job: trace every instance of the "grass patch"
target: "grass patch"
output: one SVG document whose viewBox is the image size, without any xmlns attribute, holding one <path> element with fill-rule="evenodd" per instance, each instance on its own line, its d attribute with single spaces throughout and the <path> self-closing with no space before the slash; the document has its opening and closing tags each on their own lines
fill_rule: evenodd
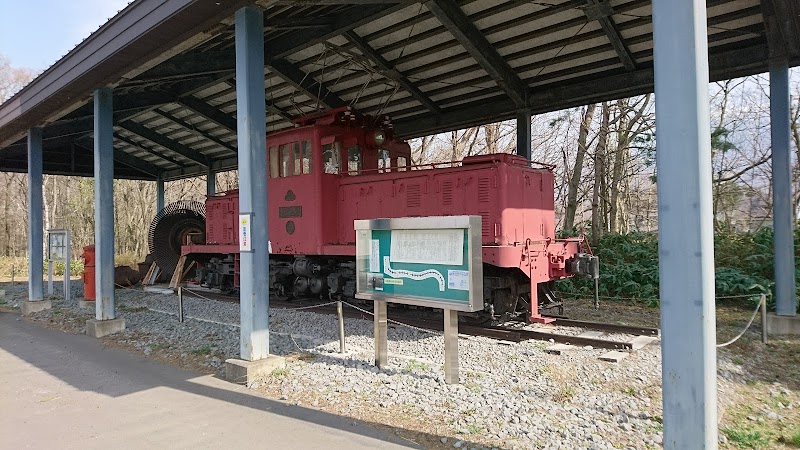
<svg viewBox="0 0 800 450">
<path fill-rule="evenodd" d="M 760 432 L 752 430 L 731 428 L 723 428 L 723 432 L 730 442 L 740 448 L 757 449 L 765 448 L 770 442 L 770 440 Z"/>
<path fill-rule="evenodd" d="M 468 433 L 471 434 L 477 434 L 483 431 L 483 428 L 478 426 L 475 424 L 470 424 L 467 428 Z"/>
<path fill-rule="evenodd" d="M 468 381 L 464 383 L 465 388 L 474 393 L 481 393 L 482 391 L 481 387 L 477 383 L 470 381 Z"/>
<path fill-rule="evenodd" d="M 207 345 L 200 347 L 191 351 L 192 354 L 199 355 L 210 355 L 213 351 L 211 346 Z"/>
<path fill-rule="evenodd" d="M 291 358 L 295 360 L 300 361 L 306 362 L 314 360 L 317 356 L 318 355 L 308 352 L 303 352 L 301 353 L 295 353 L 291 355 Z"/>
<path fill-rule="evenodd" d="M 279 378 L 287 376 L 290 372 L 290 368 L 277 368 L 273 369 L 270 375 L 273 377 Z"/>
<path fill-rule="evenodd" d="M 424 371 L 428 371 L 432 368 L 429 365 L 412 359 L 411 361 L 407 362 L 404 368 L 404 372 Z"/>
<path fill-rule="evenodd" d="M 555 400 L 562 403 L 570 401 L 576 394 L 575 388 L 568 386 L 561 389 L 555 397 Z"/>
<path fill-rule="evenodd" d="M 787 439 L 787 443 L 791 444 L 797 447 L 800 447 L 800 430 L 799 428 L 796 432 Z"/>
<path fill-rule="evenodd" d="M 630 396 L 636 396 L 637 390 L 632 387 L 627 387 L 622 391 L 626 394 Z"/>
</svg>

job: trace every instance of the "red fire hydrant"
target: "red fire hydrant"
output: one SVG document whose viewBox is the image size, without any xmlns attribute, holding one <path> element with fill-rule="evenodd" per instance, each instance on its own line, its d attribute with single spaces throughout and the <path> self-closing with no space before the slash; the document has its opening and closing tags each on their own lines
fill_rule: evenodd
<svg viewBox="0 0 800 450">
<path fill-rule="evenodd" d="M 83 247 L 84 270 L 83 273 L 82 278 L 84 285 L 84 299 L 88 301 L 96 301 L 95 270 L 95 245 Z"/>
</svg>

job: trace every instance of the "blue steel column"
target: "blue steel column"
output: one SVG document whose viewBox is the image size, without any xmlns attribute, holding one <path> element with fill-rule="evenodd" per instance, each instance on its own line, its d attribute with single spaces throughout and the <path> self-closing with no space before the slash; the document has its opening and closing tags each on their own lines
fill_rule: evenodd
<svg viewBox="0 0 800 450">
<path fill-rule="evenodd" d="M 216 193 L 216 174 L 213 170 L 209 168 L 207 174 L 207 195 L 211 196 Z"/>
<path fill-rule="evenodd" d="M 156 213 L 160 212 L 164 208 L 165 204 L 165 183 L 163 179 L 159 176 L 156 181 Z"/>
<path fill-rule="evenodd" d="M 43 300 L 43 191 L 43 155 L 42 132 L 41 128 L 31 128 L 28 133 L 28 205 L 29 227 L 28 240 L 29 268 L 28 273 L 29 301 L 36 301 Z"/>
<path fill-rule="evenodd" d="M 788 64 L 786 60 L 770 62 L 770 99 L 773 189 L 773 227 L 774 231 L 775 267 L 776 315 L 795 316 L 797 307 L 795 275 L 791 178 L 790 121 L 790 100 Z"/>
<path fill-rule="evenodd" d="M 102 320 L 115 319 L 114 264 L 114 233 L 113 172 L 113 119 L 112 90 L 108 88 L 102 88 L 95 91 L 94 96 L 94 171 L 95 193 L 95 235 L 96 257 L 96 320 Z"/>
<path fill-rule="evenodd" d="M 252 252 L 242 252 L 240 262 L 240 308 L 241 312 L 240 349 L 242 359 L 253 361 L 269 356 L 268 295 L 268 265 L 266 149 L 266 117 L 264 63 L 263 11 L 254 5 L 238 9 L 235 16 L 237 122 L 240 214 L 252 213 L 251 230 Z"/>
<path fill-rule="evenodd" d="M 516 119 L 517 123 L 517 152 L 516 150 L 517 155 L 523 156 L 530 160 L 531 158 L 531 143 L 532 139 L 531 130 L 531 113 L 528 111 L 522 111 L 517 113 Z"/>
<path fill-rule="evenodd" d="M 714 279 L 709 98 L 708 93 L 709 73 L 705 0 L 653 0 L 657 148 L 660 300 L 661 311 L 664 449 L 717 449 L 717 420 Z"/>
</svg>

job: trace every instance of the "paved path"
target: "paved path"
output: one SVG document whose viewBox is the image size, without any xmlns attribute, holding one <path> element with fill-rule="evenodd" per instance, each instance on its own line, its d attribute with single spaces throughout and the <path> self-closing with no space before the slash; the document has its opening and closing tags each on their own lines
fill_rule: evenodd
<svg viewBox="0 0 800 450">
<path fill-rule="evenodd" d="M 96 339 L 46 329 L 20 320 L 17 314 L 0 312 L 0 447 L 9 449 L 30 448 L 121 448 L 338 449 L 413 448 L 411 444 L 389 434 L 335 415 L 274 401 L 222 380 L 160 364 L 128 352 L 104 347 Z"/>
</svg>

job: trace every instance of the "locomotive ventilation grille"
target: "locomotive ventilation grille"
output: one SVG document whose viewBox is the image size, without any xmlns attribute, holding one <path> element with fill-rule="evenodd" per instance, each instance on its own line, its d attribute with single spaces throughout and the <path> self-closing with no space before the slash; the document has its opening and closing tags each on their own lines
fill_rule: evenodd
<svg viewBox="0 0 800 450">
<path fill-rule="evenodd" d="M 181 252 L 181 248 L 190 238 L 193 243 L 205 243 L 205 204 L 194 201 L 179 201 L 170 204 L 157 213 L 151 222 L 148 235 L 149 250 L 161 271 L 171 277 L 177 265 Z"/>
<path fill-rule="evenodd" d="M 419 185 L 409 185 L 407 188 L 407 207 L 411 208 L 412 207 L 421 207 L 421 191 Z"/>
</svg>

